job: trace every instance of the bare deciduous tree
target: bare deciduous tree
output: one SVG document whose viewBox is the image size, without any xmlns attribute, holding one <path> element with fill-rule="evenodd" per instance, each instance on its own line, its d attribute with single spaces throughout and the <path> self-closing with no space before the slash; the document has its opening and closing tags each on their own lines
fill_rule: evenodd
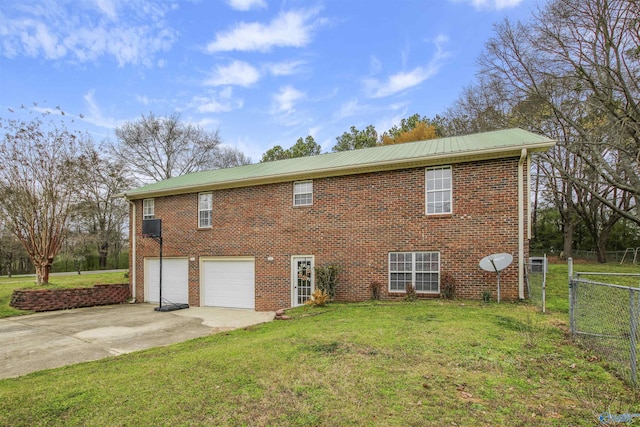
<svg viewBox="0 0 640 427">
<path fill-rule="evenodd" d="M 181 122 L 179 114 L 173 114 L 167 117 L 158 117 L 153 114 L 149 114 L 134 122 L 129 122 L 115 129 L 115 133 L 118 139 L 118 143 L 111 146 L 111 153 L 114 158 L 125 166 L 128 172 L 142 182 L 155 182 L 193 172 L 215 168 L 220 141 L 219 132 L 210 133 L 204 130 L 198 126 Z"/>
<path fill-rule="evenodd" d="M 5 132 L 0 147 L 0 156 L 3 160 L 0 164 L 0 213 L 9 228 L 20 241 L 35 266 L 37 284 L 48 284 L 50 270 L 55 256 L 60 250 L 65 236 L 68 217 L 77 200 L 78 172 L 82 162 L 77 153 L 78 141 L 82 136 L 68 130 L 62 122 L 49 121 L 45 123 L 40 116 L 27 121 L 20 119 L 0 120 L 0 127 Z"/>
<path fill-rule="evenodd" d="M 99 153 L 93 144 L 85 144 L 82 148 L 83 152 L 84 164 L 79 182 L 80 200 L 74 211 L 74 220 L 81 231 L 92 237 L 97 248 L 99 260 L 99 268 L 107 268 L 107 257 L 116 248 L 120 248 L 124 225 L 128 219 L 128 207 L 124 199 L 114 197 L 121 192 L 131 187 L 133 183 L 122 174 L 123 165 L 114 160 L 110 161 Z"/>
<path fill-rule="evenodd" d="M 585 180 L 564 169 L 562 162 L 554 162 L 554 167 L 576 188 L 589 192 L 591 196 L 621 216 L 640 224 L 640 213 L 625 203 L 617 203 L 600 190 L 602 182 L 632 196 L 632 206 L 636 206 L 640 195 L 640 180 L 638 159 L 640 151 L 640 20 L 640 3 L 633 0 L 554 0 L 543 6 L 529 23 L 512 23 L 507 20 L 496 27 L 496 35 L 487 44 L 480 61 L 482 76 L 503 82 L 508 98 L 517 102 L 535 98 L 548 117 L 547 127 L 554 127 L 571 138 L 559 139 L 559 146 L 580 159 L 584 166 L 598 172 L 598 176 Z"/>
<path fill-rule="evenodd" d="M 246 165 L 251 164 L 251 159 L 239 150 L 233 147 L 226 146 L 220 149 L 216 160 L 214 164 L 216 169 L 222 169 Z"/>
</svg>

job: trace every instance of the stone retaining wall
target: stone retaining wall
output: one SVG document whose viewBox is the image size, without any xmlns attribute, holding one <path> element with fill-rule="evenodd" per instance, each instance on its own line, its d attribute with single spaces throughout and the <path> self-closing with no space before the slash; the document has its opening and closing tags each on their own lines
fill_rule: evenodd
<svg viewBox="0 0 640 427">
<path fill-rule="evenodd" d="M 75 308 L 124 303 L 131 297 L 129 284 L 97 284 L 90 288 L 54 289 L 18 289 L 13 292 L 10 304 L 14 308 L 39 312 Z"/>
</svg>

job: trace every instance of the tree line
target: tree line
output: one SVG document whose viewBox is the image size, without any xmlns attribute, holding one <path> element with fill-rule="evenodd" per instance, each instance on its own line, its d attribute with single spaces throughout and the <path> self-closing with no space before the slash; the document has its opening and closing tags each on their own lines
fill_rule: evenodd
<svg viewBox="0 0 640 427">
<path fill-rule="evenodd" d="M 116 128 L 117 141 L 95 142 L 88 133 L 70 130 L 65 120 L 65 113 L 61 108 L 45 109 L 43 114 L 23 106 L 17 111 L 9 110 L 9 118 L 0 118 L 0 128 L 4 133 L 0 150 L 0 237 L 0 272 L 11 275 L 16 268 L 21 272 L 30 267 L 35 270 L 37 284 L 46 284 L 56 256 L 62 253 L 79 272 L 89 257 L 97 259 L 97 269 L 108 268 L 108 259 L 115 259 L 111 267 L 119 267 L 121 253 L 127 246 L 128 215 L 129 207 L 123 199 L 115 196 L 133 187 L 201 170 L 231 167 L 250 163 L 250 159 L 234 148 L 221 146 L 219 132 L 208 132 L 197 126 L 183 122 L 177 114 L 161 117 L 151 114 Z"/>
<path fill-rule="evenodd" d="M 589 245 L 597 250 L 598 260 L 604 263 L 608 247 L 639 246 L 640 214 L 636 208 L 640 193 L 640 38 L 640 3 L 633 0 L 551 0 L 522 22 L 507 19 L 497 24 L 478 61 L 477 79 L 464 89 L 452 106 L 432 119 L 415 113 L 380 135 L 372 124 L 361 130 L 353 126 L 335 139 L 334 152 L 516 127 L 542 134 L 558 141 L 556 147 L 534 158 L 532 174 L 534 249 L 559 250 L 570 257 L 574 248 Z M 63 249 L 78 267 L 90 255 L 97 256 L 99 267 L 106 267 L 108 258 L 118 254 L 125 247 L 128 207 L 123 200 L 112 196 L 132 187 L 202 170 L 240 166 L 252 162 L 241 151 L 223 145 L 219 134 L 182 121 L 177 113 L 163 118 L 151 113 L 115 129 L 116 140 L 97 143 L 87 134 L 66 129 L 63 109 L 55 108 L 26 120 L 20 111 L 9 110 L 10 116 L 0 120 L 3 136 L 0 155 L 0 269 L 24 263 L 25 254 L 35 269 L 38 283 L 47 283 L 54 259 Z M 321 154 L 321 148 L 310 134 L 287 148 L 277 145 L 263 154 L 261 162 Z"/>
</svg>

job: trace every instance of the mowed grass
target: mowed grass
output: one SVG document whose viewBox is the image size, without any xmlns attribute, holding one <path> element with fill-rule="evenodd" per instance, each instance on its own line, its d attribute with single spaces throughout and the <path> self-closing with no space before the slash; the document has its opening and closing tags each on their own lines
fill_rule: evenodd
<svg viewBox="0 0 640 427">
<path fill-rule="evenodd" d="M 22 275 L 9 278 L 5 276 L 0 277 L 0 318 L 31 313 L 28 311 L 18 310 L 10 306 L 11 297 L 14 289 L 52 289 L 82 287 L 91 287 L 98 284 L 128 283 L 129 278 L 126 278 L 123 272 L 119 272 L 99 273 L 94 272 L 90 273 L 61 275 L 50 275 L 50 284 L 43 286 L 39 286 L 35 284 L 35 276 L 28 276 Z"/>
<path fill-rule="evenodd" d="M 398 303 L 372 302 L 290 310 L 293 320 L 275 322 L 198 339 L 179 344 L 0 381 L 0 425 L 15 426 L 59 425 L 117 425 L 351 426 L 525 426 L 594 426 L 602 412 L 640 413 L 639 394 L 614 375 L 598 357 L 573 345 L 567 338 L 567 314 L 561 302 L 549 301 L 549 314 L 540 314 L 533 305 L 436 300 Z M 559 265 L 550 270 L 549 292 L 554 298 L 567 299 L 566 266 Z"/>
</svg>

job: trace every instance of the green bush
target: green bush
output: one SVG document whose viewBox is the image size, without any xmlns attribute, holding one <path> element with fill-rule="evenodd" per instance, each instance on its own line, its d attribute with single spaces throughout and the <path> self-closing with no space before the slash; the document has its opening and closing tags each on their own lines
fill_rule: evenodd
<svg viewBox="0 0 640 427">
<path fill-rule="evenodd" d="M 453 299 L 455 295 L 455 287 L 457 282 L 455 278 L 451 273 L 447 272 L 442 272 L 440 279 L 440 289 L 441 297 L 448 299 Z"/>
<path fill-rule="evenodd" d="M 380 295 L 382 284 L 378 281 L 374 281 L 370 283 L 370 288 L 372 292 L 372 299 L 375 300 L 380 300 Z"/>
<path fill-rule="evenodd" d="M 412 283 L 408 282 L 406 285 L 406 293 L 404 299 L 406 301 L 416 301 L 417 299 L 417 293 L 415 288 Z"/>
<path fill-rule="evenodd" d="M 315 266 L 316 284 L 316 288 L 326 293 L 330 300 L 335 299 L 336 291 L 338 284 L 338 275 L 342 268 L 336 264 L 329 264 L 321 266 Z"/>
</svg>

